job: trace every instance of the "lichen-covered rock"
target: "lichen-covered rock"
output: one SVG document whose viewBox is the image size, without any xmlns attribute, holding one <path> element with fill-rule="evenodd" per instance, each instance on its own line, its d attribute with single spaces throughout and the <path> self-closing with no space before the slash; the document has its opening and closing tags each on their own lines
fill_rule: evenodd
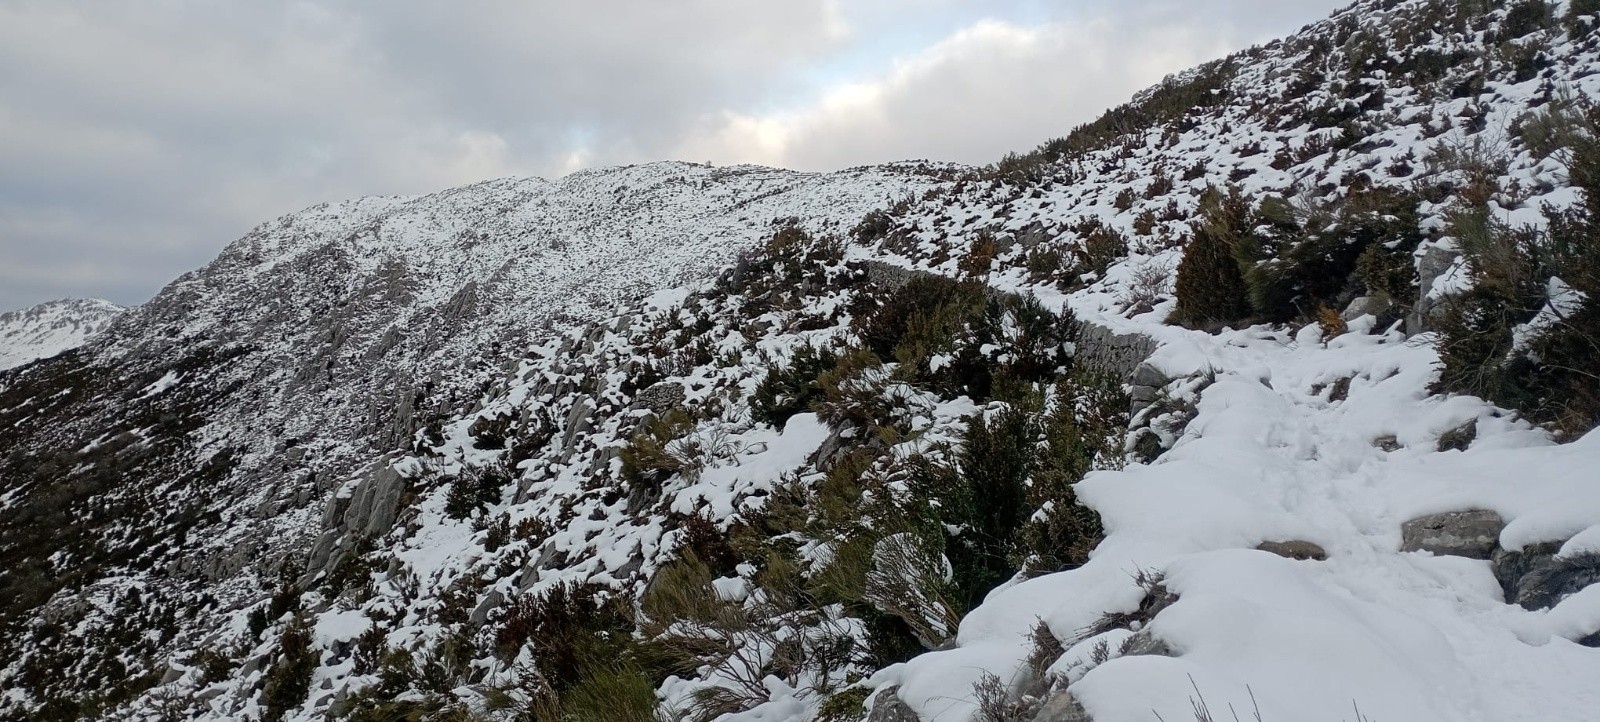
<svg viewBox="0 0 1600 722">
<path fill-rule="evenodd" d="M 1437 555 L 1461 556 L 1476 559 L 1489 559 L 1506 524 L 1498 513 L 1488 510 L 1463 510 L 1423 516 L 1407 522 L 1402 526 L 1402 552 L 1427 551 Z"/>
<path fill-rule="evenodd" d="M 682 385 L 675 382 L 659 382 L 640 392 L 634 402 L 635 407 L 647 409 L 656 414 L 662 414 L 680 405 L 684 401 L 686 394 Z"/>
</svg>

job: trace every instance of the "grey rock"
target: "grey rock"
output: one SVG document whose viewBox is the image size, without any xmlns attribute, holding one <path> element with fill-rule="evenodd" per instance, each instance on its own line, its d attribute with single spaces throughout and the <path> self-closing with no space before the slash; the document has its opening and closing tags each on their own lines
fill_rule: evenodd
<svg viewBox="0 0 1600 722">
<path fill-rule="evenodd" d="M 470 615 L 470 620 L 473 625 L 481 627 L 487 622 L 489 614 L 505 602 L 505 595 L 498 590 L 491 590 L 477 606 Z"/>
<path fill-rule="evenodd" d="M 1321 546 L 1311 542 L 1302 540 L 1292 540 L 1288 541 L 1271 541 L 1263 542 L 1256 547 L 1257 550 L 1266 551 L 1286 558 L 1300 560 L 1314 560 L 1319 561 L 1326 560 L 1327 556 L 1326 552 Z"/>
<path fill-rule="evenodd" d="M 1428 245 L 1418 256 L 1417 264 L 1419 280 L 1417 302 L 1407 320 L 1406 327 L 1407 335 L 1414 335 L 1432 329 L 1432 304 L 1427 297 L 1436 280 L 1451 269 L 1459 255 L 1457 251 L 1441 248 L 1435 245 Z"/>
<path fill-rule="evenodd" d="M 324 532 L 313 546 L 308 556 L 306 567 L 308 571 L 321 569 L 328 570 L 326 566 L 330 560 L 336 544 L 341 536 L 340 531 L 333 529 L 329 529 Z"/>
<path fill-rule="evenodd" d="M 642 408 L 647 409 L 657 414 L 662 414 L 682 404 L 686 395 L 684 388 L 680 383 L 665 381 L 654 384 L 639 393 L 634 403 L 635 408 Z"/>
<path fill-rule="evenodd" d="M 1531 569 L 1516 582 L 1514 588 L 1515 596 L 1508 595 L 1507 600 L 1529 610 L 1547 609 L 1553 607 L 1566 598 L 1600 581 L 1600 553 L 1586 553 L 1568 557 L 1553 557 L 1531 565 Z"/>
<path fill-rule="evenodd" d="M 344 518 L 344 526 L 347 531 L 381 537 L 393 527 L 399 511 L 399 499 L 405 487 L 405 481 L 396 470 L 385 464 L 370 470 L 358 484 Z"/>
<path fill-rule="evenodd" d="M 1402 539 L 1401 552 L 1426 551 L 1439 555 L 1449 555 L 1488 560 L 1496 547 L 1505 523 L 1498 513 L 1488 510 L 1463 510 L 1425 516 L 1406 522 L 1402 527 Z"/>
<path fill-rule="evenodd" d="M 1396 435 L 1386 435 L 1374 438 L 1372 445 L 1386 452 L 1392 452 L 1402 448 Z"/>
<path fill-rule="evenodd" d="M 1046 699 L 1035 716 L 1031 722 L 1092 722 L 1092 718 L 1083 707 L 1068 690 L 1062 689 L 1051 693 Z"/>
<path fill-rule="evenodd" d="M 1129 383 L 1135 386 L 1149 387 L 1158 389 L 1165 386 L 1169 381 L 1165 374 L 1149 363 L 1140 363 L 1132 373 Z"/>
<path fill-rule="evenodd" d="M 1477 420 L 1473 419 L 1461 425 L 1448 431 L 1441 435 L 1436 446 L 1437 450 L 1441 452 L 1449 450 L 1465 451 L 1477 437 Z"/>
<path fill-rule="evenodd" d="M 1366 315 L 1379 316 L 1393 306 L 1392 302 L 1385 298 L 1368 296 L 1354 298 L 1340 316 L 1346 321 L 1351 321 Z"/>
<path fill-rule="evenodd" d="M 889 687 L 879 691 L 872 699 L 872 708 L 867 717 L 867 722 L 921 722 L 920 718 L 912 709 L 899 699 L 896 691 L 899 687 Z"/>
</svg>

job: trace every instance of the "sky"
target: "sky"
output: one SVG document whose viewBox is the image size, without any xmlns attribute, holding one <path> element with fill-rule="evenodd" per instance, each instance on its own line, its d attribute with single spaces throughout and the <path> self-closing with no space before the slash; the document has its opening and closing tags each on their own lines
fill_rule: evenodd
<svg viewBox="0 0 1600 722">
<path fill-rule="evenodd" d="M 662 160 L 757 164 L 818 171 L 905 159 L 934 159 L 981 165 L 1061 135 L 1175 71 L 1287 34 L 1348 4 L 1348 0 L 593 0 L 458 0 L 451 2 L 340 0 L 0 0 L 0 311 L 65 297 L 101 297 L 126 305 L 141 304 L 177 275 L 202 265 L 259 223 L 319 202 L 369 195 L 417 194 L 510 174 L 555 178 L 585 168 Z"/>
</svg>

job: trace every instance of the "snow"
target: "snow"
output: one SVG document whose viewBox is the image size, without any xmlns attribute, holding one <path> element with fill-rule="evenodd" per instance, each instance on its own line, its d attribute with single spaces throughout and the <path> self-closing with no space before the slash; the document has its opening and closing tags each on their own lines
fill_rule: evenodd
<svg viewBox="0 0 1600 722">
<path fill-rule="evenodd" d="M 896 247 L 852 245 L 847 257 L 957 274 L 956 249 L 974 232 L 1039 233 L 1059 251 L 1077 249 L 1076 226 L 1089 219 L 1129 236 L 1130 254 L 1071 293 L 1031 284 L 1021 265 L 1002 259 L 987 281 L 1116 332 L 1141 334 L 1159 346 L 1148 363 L 1172 379 L 1163 393 L 1195 404 L 1195 418 L 1166 435 L 1171 449 L 1153 462 L 1094 472 L 1077 486 L 1079 498 L 1102 514 L 1107 534 L 1084 567 L 1002 585 L 960 621 L 953 646 L 872 673 L 862 684 L 897 692 L 927 722 L 973 719 L 973 684 L 986 672 L 1013 680 L 1040 620 L 1069 649 L 1052 667 L 1099 722 L 1191 719 L 1194 700 L 1270 720 L 1482 721 L 1592 721 L 1600 704 L 1600 651 L 1572 643 L 1600 629 L 1600 585 L 1533 612 L 1506 602 L 1487 562 L 1399 550 L 1401 524 L 1424 513 L 1490 508 L 1506 519 L 1502 548 L 1560 541 L 1562 556 L 1600 551 L 1600 431 L 1560 446 L 1548 434 L 1479 399 L 1431 394 L 1438 361 L 1428 334 L 1409 338 L 1365 315 L 1334 339 L 1315 326 L 1231 328 L 1213 336 L 1164 325 L 1189 217 L 1207 185 L 1236 182 L 1248 196 L 1294 191 L 1335 196 L 1353 173 L 1390 185 L 1426 184 L 1435 123 L 1483 102 L 1490 127 L 1510 127 L 1546 82 L 1494 83 L 1482 98 L 1423 97 L 1396 83 L 1369 151 L 1325 150 L 1286 168 L 1273 168 L 1275 151 L 1306 151 L 1339 130 L 1268 126 L 1257 110 L 1282 100 L 1297 58 L 1271 46 L 1241 65 L 1236 101 L 1169 137 L 1163 132 L 1071 162 L 1072 181 L 1019 189 L 1003 182 L 945 183 L 923 169 L 879 167 L 824 174 L 664 163 L 584 172 L 558 180 L 502 179 L 421 197 L 361 199 L 306 209 L 255 229 L 205 269 L 180 279 L 134 319 L 145 326 L 104 343 L 131 358 L 147 339 L 174 330 L 173 348 L 220 339 L 259 343 L 243 398 L 195 433 L 198 448 L 248 449 L 224 510 L 233 525 L 206 542 L 205 553 L 269 539 L 277 552 L 328 531 L 319 515 L 351 496 L 355 470 L 388 463 L 417 483 L 405 517 L 380 543 L 394 572 L 358 610 L 332 599 L 316 618 L 317 643 L 329 651 L 392 618 L 389 642 L 419 649 L 450 633 L 438 610 L 459 589 L 511 598 L 578 581 L 632 594 L 675 553 L 680 534 L 666 513 L 706 515 L 725 530 L 785 484 L 817 481 L 810 459 L 830 435 L 816 414 L 796 414 L 781 430 L 751 421 L 746 400 L 769 362 L 847 334 L 849 297 L 812 298 L 808 318 L 776 310 L 738 329 L 722 322 L 668 341 L 636 335 L 705 298 L 709 279 L 791 216 L 812 232 L 842 235 L 867 210 L 907 198 Z M 658 355 L 699 415 L 689 437 L 712 449 L 698 473 L 672 474 L 639 511 L 614 456 L 646 413 L 625 388 L 635 365 Z M 444 514 L 447 485 L 424 480 L 506 460 L 506 451 L 477 448 L 469 431 L 478 419 L 529 417 L 547 413 L 560 433 L 515 466 L 516 482 L 469 520 Z M 1501 221 L 1539 226 L 1545 202 L 1561 208 L 1579 200 L 1560 165 L 1516 151 L 1508 171 L 1529 197 L 1495 199 Z M 56 353 L 91 338 L 90 324 L 43 312 L 0 319 L 0 365 Z M 1178 599 L 1143 630 L 1169 645 L 1175 656 L 1119 656 L 1130 629 L 1081 638 L 1103 615 L 1138 610 L 1141 574 L 1158 574 Z M 912 433 L 890 453 L 929 452 L 958 440 L 963 417 L 980 410 L 969 398 L 945 400 L 902 383 Z M 425 412 L 443 411 L 442 442 L 415 455 L 413 443 L 376 459 L 366 442 L 397 410 L 371 401 L 426 390 Z M 769 677 L 771 701 L 721 722 L 808 720 L 819 700 L 811 692 Z M 1600 94 L 1594 50 L 1556 37 L 1551 83 Z M 280 482 L 278 436 L 295 436 L 316 463 L 316 482 Z M 341 660 L 318 670 L 319 696 L 354 691 L 368 683 Z M 246 678 L 211 703 L 215 720 L 254 712 L 254 688 Z M 1327 550 L 1326 561 L 1293 561 L 1254 549 L 1263 541 L 1311 541 Z M 269 586 L 246 574 L 217 587 L 227 609 L 243 610 Z M 487 549 L 488 523 L 537 524 L 540 536 Z M 1579 299 L 1553 280 L 1547 307 L 1523 334 L 1553 321 Z M 1423 205 L 1421 224 L 1448 251 L 1446 205 Z M 726 599 L 746 598 L 753 566 L 713 583 Z M 1467 450 L 1438 451 L 1440 436 L 1471 422 L 1477 435 Z M 1430 287 L 1433 295 L 1464 289 L 1468 274 L 1459 260 Z M 716 679 L 671 679 L 658 692 L 676 702 Z M 171 372 L 141 390 L 146 397 L 192 386 Z M 720 358 L 695 364 L 675 355 L 699 342 Z M 1389 9 L 1366 2 L 1360 22 L 1381 26 Z M 802 560 L 826 560 L 829 544 L 806 539 Z M 1150 192 L 1155 174 L 1175 180 L 1169 193 Z M 1145 212 L 1161 219 L 1145 234 L 1133 228 Z M 1479 38 L 1433 38 L 1441 51 Z M 15 319 L 50 332 L 18 337 Z M 1349 396 L 1335 401 L 1327 389 L 1344 380 Z M 1136 197 L 1129 210 L 1114 207 L 1123 190 Z M 243 611 L 224 622 L 236 641 Z M 1198 178 L 1171 178 L 1203 160 Z M 327 711 L 314 700 L 297 719 Z M 1411 157 L 1411 172 L 1388 165 Z"/>
<path fill-rule="evenodd" d="M 48 358 L 81 346 L 110 325 L 125 309 L 108 301 L 89 299 L 53 301 L 22 310 L 0 313 L 0 371 L 26 364 L 39 359 Z"/>
<path fill-rule="evenodd" d="M 1246 330 L 1209 337 L 1185 332 L 1155 358 L 1165 370 L 1218 375 L 1200 396 L 1199 412 L 1175 447 L 1153 464 L 1094 473 L 1078 485 L 1079 497 L 1103 515 L 1107 535 L 1086 566 L 998 590 L 962 621 L 958 650 L 924 655 L 877 681 L 901 683 L 900 697 L 928 719 L 965 719 L 962 700 L 950 690 L 969 688 L 979 669 L 1016 669 L 1027 649 L 1019 644 L 1036 617 L 1067 641 L 1103 612 L 1132 609 L 1141 594 L 1131 579 L 1137 570 L 1160 570 L 1179 601 L 1156 617 L 1149 630 L 1174 648 L 1178 657 L 1116 658 L 1088 671 L 1070 688 L 1097 721 L 1187 719 L 1195 684 L 1212 708 L 1249 709 L 1252 691 L 1265 719 L 1345 720 L 1354 701 L 1371 720 L 1587 720 L 1600 702 L 1600 651 L 1559 642 L 1600 629 L 1600 594 L 1592 587 L 1543 615 L 1506 604 L 1486 562 L 1398 553 L 1400 523 L 1425 513 L 1470 508 L 1493 508 L 1509 521 L 1500 541 L 1507 549 L 1586 534 L 1574 548 L 1591 546 L 1600 517 L 1600 497 L 1593 490 L 1600 459 L 1600 432 L 1561 447 L 1476 399 L 1430 397 L 1432 350 L 1425 346 L 1354 334 L 1329 345 L 1280 342 Z M 1252 549 L 1258 542 L 1311 540 L 1328 550 L 1327 562 L 1292 561 Z M 1478 419 L 1479 438 L 1466 452 L 1433 450 L 1439 434 L 1471 419 Z M 1354 376 L 1348 400 L 1331 403 L 1310 390 L 1338 376 Z M 1385 434 L 1397 437 L 1401 448 L 1387 453 L 1372 443 Z"/>
</svg>

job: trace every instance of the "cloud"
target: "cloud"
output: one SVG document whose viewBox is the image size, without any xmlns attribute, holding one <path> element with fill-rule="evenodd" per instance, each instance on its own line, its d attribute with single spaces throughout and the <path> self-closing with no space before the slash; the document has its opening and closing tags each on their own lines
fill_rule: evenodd
<svg viewBox="0 0 1600 722">
<path fill-rule="evenodd" d="M 1061 134 L 1166 73 L 1324 14 L 1328 1 L 1219 0 L 1203 14 L 1176 0 L 1111 5 L 1098 0 L 1064 6 L 1032 0 L 797 0 L 777 4 L 730 0 L 543 2 L 468 0 L 461 2 L 322 0 L 219 4 L 195 0 L 165 0 L 89 5 L 41 0 L 0 0 L 0 168 L 0 309 L 62 296 L 96 295 L 136 304 L 261 221 L 325 200 L 372 194 L 419 193 L 507 174 L 558 176 L 587 167 L 670 158 L 827 169 L 916 156 L 982 163 Z"/>
</svg>

